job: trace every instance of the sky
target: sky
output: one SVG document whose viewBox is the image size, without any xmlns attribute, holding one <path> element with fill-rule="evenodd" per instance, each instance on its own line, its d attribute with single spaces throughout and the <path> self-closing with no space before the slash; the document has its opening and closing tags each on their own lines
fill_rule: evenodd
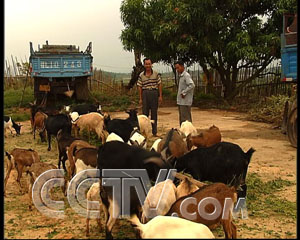
<svg viewBox="0 0 300 240">
<path fill-rule="evenodd" d="M 121 32 L 124 27 L 120 17 L 120 8 L 122 0 L 5 0 L 4 4 L 5 10 L 5 21 L 4 25 L 5 43 L 4 49 L 5 53 L 5 60 L 11 61 L 11 55 L 21 61 L 28 61 L 30 54 L 30 47 L 29 42 L 33 42 L 33 49 L 38 51 L 38 43 L 41 47 L 48 40 L 49 44 L 57 45 L 62 44 L 79 46 L 80 50 L 84 51 L 90 42 L 92 42 L 93 67 L 104 71 L 130 73 L 134 64 L 134 57 L 133 52 L 124 51 L 120 38 Z M 167 68 L 154 64 L 152 68 Z"/>
</svg>

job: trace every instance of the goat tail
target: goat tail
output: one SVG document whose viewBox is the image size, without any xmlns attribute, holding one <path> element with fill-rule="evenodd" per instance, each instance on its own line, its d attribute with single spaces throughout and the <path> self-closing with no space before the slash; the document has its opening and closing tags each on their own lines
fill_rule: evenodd
<svg viewBox="0 0 300 240">
<path fill-rule="evenodd" d="M 143 232 L 142 229 L 143 231 L 143 225 L 138 218 L 136 214 L 132 214 L 134 215 L 131 215 L 130 219 L 129 219 L 132 224 L 140 231 Z"/>
<path fill-rule="evenodd" d="M 255 149 L 251 147 L 246 153 L 245 153 L 248 161 L 248 165 L 249 164 L 253 153 L 256 151 Z"/>
</svg>

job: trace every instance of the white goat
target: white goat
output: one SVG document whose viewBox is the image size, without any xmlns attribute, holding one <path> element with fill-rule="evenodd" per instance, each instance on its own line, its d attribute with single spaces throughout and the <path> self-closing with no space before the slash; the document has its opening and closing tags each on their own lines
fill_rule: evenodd
<svg viewBox="0 0 300 240">
<path fill-rule="evenodd" d="M 181 123 L 180 131 L 185 134 L 185 138 L 186 137 L 190 134 L 192 135 L 190 136 L 194 136 L 198 134 L 196 129 L 193 125 L 192 123 L 187 120 Z"/>
<path fill-rule="evenodd" d="M 156 139 L 152 146 L 151 145 L 150 151 L 153 151 L 158 152 L 158 145 L 162 139 L 158 138 L 160 139 Z"/>
<path fill-rule="evenodd" d="M 117 141 L 124 142 L 122 138 L 118 135 L 113 132 L 111 133 L 110 133 L 106 139 L 106 142 L 115 141 Z"/>
<path fill-rule="evenodd" d="M 148 219 L 150 219 L 158 215 L 165 215 L 169 210 L 172 205 L 176 200 L 176 187 L 172 181 L 172 180 L 168 179 L 164 181 L 163 181 L 152 187 L 150 189 L 144 202 L 142 216 L 141 218 L 143 223 L 146 223 Z M 149 209 L 152 208 L 152 211 Z"/>
<path fill-rule="evenodd" d="M 154 120 L 150 120 L 146 115 L 139 115 L 137 116 L 140 129 L 141 134 L 142 134 L 148 139 L 150 138 L 152 130 L 152 126 L 151 123 L 154 123 Z"/>
<path fill-rule="evenodd" d="M 128 144 L 131 145 L 133 145 L 141 147 L 145 149 L 147 148 L 147 140 L 138 130 L 134 130 L 133 134 L 131 135 L 129 141 L 128 139 Z"/>
<path fill-rule="evenodd" d="M 92 210 L 96 210 L 94 209 L 95 207 L 97 211 L 98 210 L 96 217 L 100 232 L 102 230 L 100 214 L 101 205 L 103 208 L 102 200 L 100 196 L 100 187 L 99 182 L 95 182 L 97 183 L 93 183 L 87 193 L 87 207 L 86 226 L 86 236 L 89 236 L 89 229 L 90 211 Z M 93 205 L 93 202 L 91 201 L 98 201 L 98 203 L 97 205 Z M 105 216 L 104 222 L 106 222 L 107 216 Z M 106 211 L 103 212 L 106 213 Z"/>
<path fill-rule="evenodd" d="M 203 224 L 197 223 L 181 218 L 177 217 L 165 216 L 157 216 L 151 220 L 146 224 L 141 223 L 136 215 L 133 215 L 130 219 L 131 223 L 133 223 L 140 232 L 141 238 L 149 239 L 152 238 L 161 238 L 159 239 L 170 238 L 174 239 L 177 238 L 207 238 L 205 239 L 215 238 L 213 234 L 208 227 Z"/>
</svg>

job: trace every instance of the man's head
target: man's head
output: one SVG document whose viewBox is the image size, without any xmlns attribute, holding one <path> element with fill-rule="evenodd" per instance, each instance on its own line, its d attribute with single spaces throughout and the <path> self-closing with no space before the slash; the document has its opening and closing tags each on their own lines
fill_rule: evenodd
<svg viewBox="0 0 300 240">
<path fill-rule="evenodd" d="M 178 73 L 181 74 L 184 70 L 185 69 L 184 66 L 184 62 L 180 60 L 179 60 L 175 62 L 175 67 Z"/>
<path fill-rule="evenodd" d="M 145 58 L 143 61 L 145 69 L 148 70 L 146 69 L 151 69 L 152 67 L 152 62 L 150 58 Z"/>
</svg>

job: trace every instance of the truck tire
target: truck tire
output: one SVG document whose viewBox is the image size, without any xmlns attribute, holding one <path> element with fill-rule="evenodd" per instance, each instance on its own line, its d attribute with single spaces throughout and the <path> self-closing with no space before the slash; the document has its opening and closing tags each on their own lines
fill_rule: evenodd
<svg viewBox="0 0 300 240">
<path fill-rule="evenodd" d="M 291 110 L 288 117 L 287 126 L 287 132 L 288 138 L 290 142 L 293 147 L 297 148 L 297 102 L 293 102 Z"/>
</svg>

